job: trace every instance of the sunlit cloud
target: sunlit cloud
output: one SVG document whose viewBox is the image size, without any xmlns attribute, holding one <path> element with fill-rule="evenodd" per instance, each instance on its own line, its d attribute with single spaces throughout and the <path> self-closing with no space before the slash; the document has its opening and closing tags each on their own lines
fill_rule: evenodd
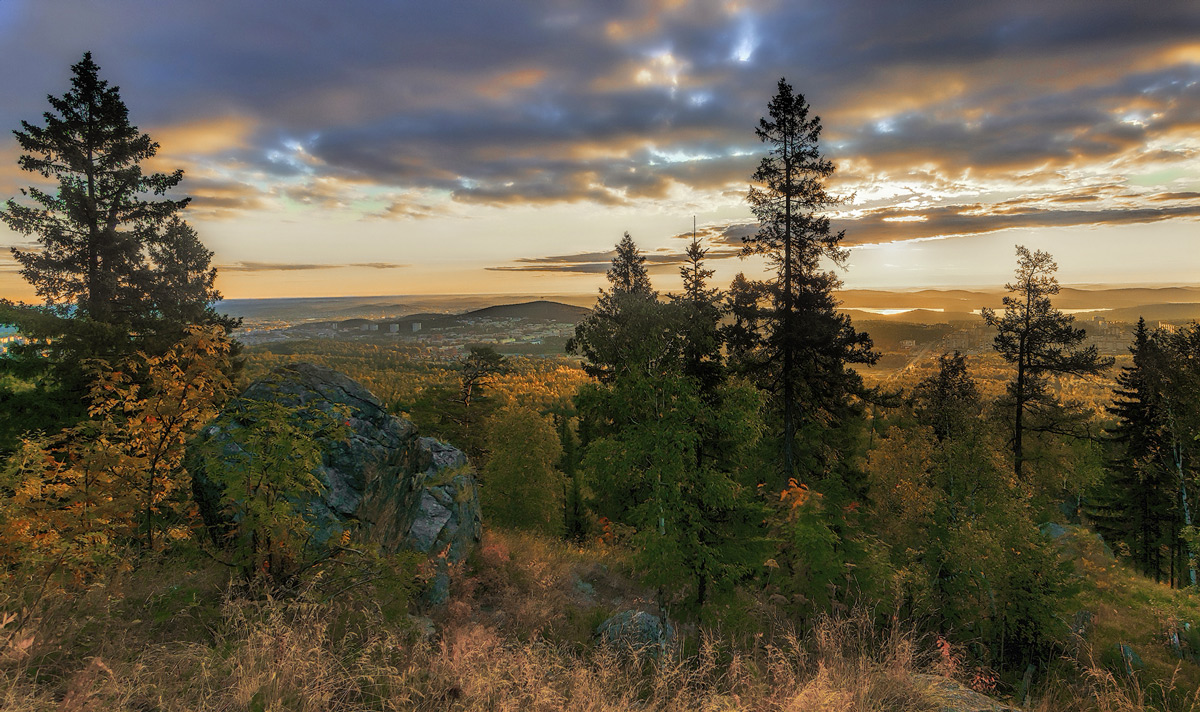
<svg viewBox="0 0 1200 712">
<path fill-rule="evenodd" d="M 225 238 L 219 260 L 238 272 L 318 273 L 375 260 L 367 246 L 331 265 L 320 264 L 329 230 L 307 226 L 338 219 L 347 240 L 405 240 L 403 262 L 439 259 L 434 242 L 412 237 L 427 230 L 446 243 L 489 229 L 516 236 L 535 211 L 577 211 L 589 218 L 563 227 L 558 248 L 547 241 L 531 250 L 511 237 L 477 263 L 478 270 L 596 275 L 607 269 L 605 257 L 552 262 L 529 254 L 586 255 L 598 239 L 597 214 L 637 225 L 639 217 L 702 213 L 703 239 L 732 255 L 755 226 L 743 199 L 764 146 L 752 134 L 779 77 L 786 76 L 823 119 L 822 148 L 838 167 L 830 187 L 847 200 L 829 211 L 850 244 L 881 244 L 933 238 L 974 239 L 1004 231 L 1193 224 L 1200 179 L 1200 9 L 1191 1 L 1163 0 L 1150 10 L 1125 0 L 1014 1 L 1005 3 L 788 3 L 765 0 L 657 0 L 653 2 L 569 4 L 549 0 L 512 4 L 465 0 L 452 14 L 433 4 L 375 3 L 304 9 L 276 0 L 248 4 L 213 0 L 178 14 L 130 0 L 27 3 L 20 22 L 0 45 L 0 60 L 24 70 L 8 78 L 0 128 L 13 128 L 45 111 L 45 94 L 66 89 L 67 68 L 86 48 L 94 51 L 105 76 L 121 86 L 135 122 L 162 145 L 152 170 L 185 169 L 185 180 L 174 193 L 193 197 L 188 216 Z M 0 199 L 36 181 L 15 167 L 16 149 L 0 146 Z M 669 227 L 646 239 L 657 270 L 673 266 Z M 261 261 L 290 239 L 302 247 L 289 264 Z M 248 224 L 288 226 L 255 232 Z"/>
</svg>

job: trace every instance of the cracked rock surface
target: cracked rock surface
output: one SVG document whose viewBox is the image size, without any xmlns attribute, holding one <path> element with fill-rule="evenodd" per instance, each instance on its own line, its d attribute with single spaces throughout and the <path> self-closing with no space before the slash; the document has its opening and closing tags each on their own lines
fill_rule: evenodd
<svg viewBox="0 0 1200 712">
<path fill-rule="evenodd" d="M 333 369 L 307 363 L 283 365 L 255 383 L 222 410 L 221 414 L 202 430 L 190 451 L 199 452 L 201 447 L 215 447 L 232 459 L 243 451 L 239 443 L 252 424 L 239 420 L 239 400 L 273 400 L 292 406 L 305 405 L 328 411 L 340 406 L 347 408 L 351 436 L 344 442 L 322 442 L 322 462 L 314 472 L 323 485 L 320 494 L 296 498 L 295 505 L 313 527 L 308 556 L 320 556 L 349 529 L 378 543 L 385 554 L 410 549 L 438 558 L 444 572 L 446 563 L 463 560 L 481 538 L 481 518 L 474 470 L 461 450 L 432 438 L 420 437 L 413 423 L 388 413 L 382 403 L 362 385 Z M 193 477 L 193 490 L 203 518 L 214 532 L 229 526 L 225 515 L 219 508 L 220 492 L 205 472 L 202 459 L 191 457 L 187 466 Z M 447 587 L 447 581 L 435 581 L 433 589 Z"/>
</svg>

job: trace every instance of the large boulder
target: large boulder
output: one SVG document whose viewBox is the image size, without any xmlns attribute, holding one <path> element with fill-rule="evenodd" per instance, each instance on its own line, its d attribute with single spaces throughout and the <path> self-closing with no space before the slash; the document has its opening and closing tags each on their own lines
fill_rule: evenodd
<svg viewBox="0 0 1200 712">
<path fill-rule="evenodd" d="M 215 467 L 222 467 L 222 456 L 232 462 L 244 452 L 242 444 L 251 424 L 243 421 L 246 401 L 271 400 L 290 406 L 306 406 L 329 412 L 344 407 L 351 435 L 345 442 L 323 441 L 321 463 L 314 472 L 322 485 L 320 494 L 296 498 L 296 512 L 302 512 L 312 527 L 308 555 L 319 556 L 351 529 L 377 543 L 385 554 L 409 549 L 440 558 L 442 574 L 434 583 L 435 599 L 445 597 L 444 563 L 461 561 L 481 539 L 481 516 L 474 471 L 463 452 L 432 438 L 420 437 L 413 423 L 388 413 L 381 402 L 360 384 L 342 374 L 322 366 L 302 363 L 278 367 L 228 404 L 190 447 L 189 465 L 196 500 L 207 526 L 218 531 L 230 524 L 219 506 L 221 491 L 207 475 L 205 459 L 197 456 L 200 451 L 218 452 Z"/>
</svg>

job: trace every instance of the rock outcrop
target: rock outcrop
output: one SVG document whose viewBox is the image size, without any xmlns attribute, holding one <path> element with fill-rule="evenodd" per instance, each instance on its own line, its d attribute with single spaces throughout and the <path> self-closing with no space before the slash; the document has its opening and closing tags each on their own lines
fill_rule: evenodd
<svg viewBox="0 0 1200 712">
<path fill-rule="evenodd" d="M 448 584 L 446 563 L 461 561 L 481 539 L 480 509 L 473 468 L 460 450 L 431 438 L 419 436 L 413 423 L 389 414 L 379 400 L 364 387 L 341 373 L 311 363 L 282 366 L 258 381 L 223 409 L 220 415 L 202 430 L 190 452 L 216 451 L 232 460 L 244 452 L 241 444 L 251 423 L 243 422 L 244 402 L 268 399 L 291 406 L 306 406 L 329 412 L 344 407 L 351 435 L 345 442 L 321 442 L 322 459 L 315 472 L 323 487 L 318 495 L 296 498 L 296 511 L 302 512 L 313 529 L 308 554 L 318 556 L 351 529 L 377 543 L 385 554 L 411 549 L 438 558 L 440 573 L 427 596 L 435 602 L 443 601 Z M 195 497 L 207 525 L 217 530 L 229 525 L 219 507 L 221 493 L 206 473 L 204 458 L 189 457 Z M 223 466 L 219 455 L 215 467 Z"/>
</svg>

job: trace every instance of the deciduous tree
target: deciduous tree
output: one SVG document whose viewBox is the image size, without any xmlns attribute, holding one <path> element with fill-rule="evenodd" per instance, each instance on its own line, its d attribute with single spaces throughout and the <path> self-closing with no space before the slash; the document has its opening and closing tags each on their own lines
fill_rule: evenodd
<svg viewBox="0 0 1200 712">
<path fill-rule="evenodd" d="M 527 407 L 512 405 L 497 410 L 485 423 L 487 444 L 490 454 L 482 475 L 482 503 L 490 520 L 502 526 L 533 530 L 548 534 L 558 534 L 563 527 L 563 511 L 561 501 L 563 477 L 554 467 L 562 449 L 557 433 L 549 419 Z"/>
</svg>

